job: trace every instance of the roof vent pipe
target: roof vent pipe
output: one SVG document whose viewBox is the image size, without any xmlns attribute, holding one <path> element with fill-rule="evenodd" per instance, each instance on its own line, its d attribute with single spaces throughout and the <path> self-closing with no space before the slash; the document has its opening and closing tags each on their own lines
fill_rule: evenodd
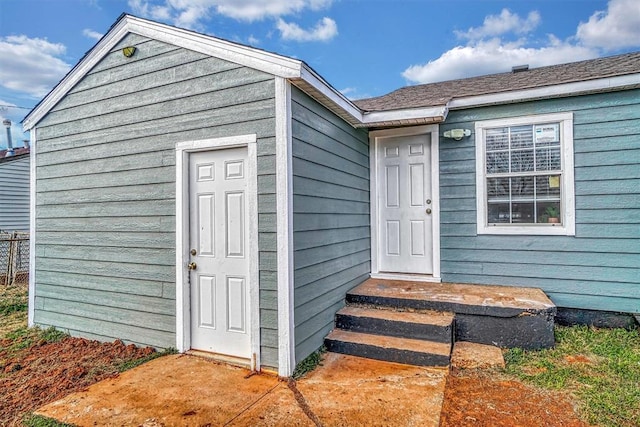
<svg viewBox="0 0 640 427">
<path fill-rule="evenodd" d="M 29 142 L 31 142 L 27 139 L 24 139 L 23 141 L 22 139 L 24 148 L 29 148 Z"/>
<path fill-rule="evenodd" d="M 5 127 L 6 127 L 7 139 L 7 144 L 8 146 L 7 151 L 5 157 L 10 157 L 14 155 L 14 150 L 13 150 L 11 134 L 11 121 L 7 119 L 6 119 L 2 122 Z"/>
<path fill-rule="evenodd" d="M 512 73 L 516 73 L 526 71 L 530 70 L 529 69 L 529 65 L 527 64 L 523 65 L 513 66 L 512 69 Z"/>
</svg>

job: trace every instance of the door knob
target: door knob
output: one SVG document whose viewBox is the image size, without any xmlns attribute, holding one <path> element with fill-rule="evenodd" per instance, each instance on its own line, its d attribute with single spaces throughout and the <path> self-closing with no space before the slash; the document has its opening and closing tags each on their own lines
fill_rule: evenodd
<svg viewBox="0 0 640 427">
<path fill-rule="evenodd" d="M 429 208 L 427 208 L 426 211 L 427 214 L 431 214 L 432 212 L 433 211 Z"/>
<path fill-rule="evenodd" d="M 188 269 L 191 270 L 196 270 L 197 266 L 198 265 L 194 262 L 190 262 L 188 265 Z"/>
</svg>

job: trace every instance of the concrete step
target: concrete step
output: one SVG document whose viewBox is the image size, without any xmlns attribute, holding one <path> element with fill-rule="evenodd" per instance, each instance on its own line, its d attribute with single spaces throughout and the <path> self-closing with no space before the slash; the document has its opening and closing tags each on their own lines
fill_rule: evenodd
<svg viewBox="0 0 640 427">
<path fill-rule="evenodd" d="M 445 311 L 455 313 L 455 340 L 460 340 L 507 347 L 520 347 L 528 349 L 535 349 L 553 347 L 554 343 L 553 327 L 556 307 L 540 289 L 532 288 L 444 283 L 431 283 L 374 279 L 368 279 L 348 293 L 346 297 L 347 303 L 369 305 L 400 309 L 429 310 Z"/>
<path fill-rule="evenodd" d="M 335 329 L 325 338 L 325 345 L 328 351 L 373 359 L 400 363 L 419 366 L 448 366 L 450 361 L 451 343 L 445 343 L 362 333 Z"/>
<path fill-rule="evenodd" d="M 452 344 L 454 315 L 447 312 L 414 312 L 355 306 L 346 306 L 339 311 L 336 316 L 336 328 L 354 332 L 382 335 L 404 338 L 418 339 Z"/>
</svg>

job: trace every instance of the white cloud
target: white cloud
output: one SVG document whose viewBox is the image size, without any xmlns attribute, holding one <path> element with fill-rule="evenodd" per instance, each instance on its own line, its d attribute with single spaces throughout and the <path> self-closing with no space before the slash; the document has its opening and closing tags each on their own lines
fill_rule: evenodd
<svg viewBox="0 0 640 427">
<path fill-rule="evenodd" d="M 402 74 L 409 81 L 419 83 L 427 83 L 495 73 L 510 71 L 512 66 L 528 64 L 531 68 L 598 57 L 598 51 L 585 47 L 572 45 L 553 39 L 548 46 L 539 48 L 527 47 L 518 42 L 512 43 L 503 43 L 499 38 L 467 46 L 458 46 L 446 52 L 438 58 L 425 64 L 409 66 Z"/>
<path fill-rule="evenodd" d="M 530 12 L 525 20 L 521 17 L 505 8 L 501 11 L 500 15 L 490 15 L 485 17 L 483 25 L 479 27 L 475 27 L 470 28 L 465 32 L 456 31 L 456 35 L 462 38 L 474 40 L 497 36 L 509 33 L 519 34 L 526 34 L 534 30 L 539 24 L 541 20 L 540 14 L 536 11 Z"/>
<path fill-rule="evenodd" d="M 0 37 L 0 58 L 2 58 L 2 67 L 0 67 L 0 85 L 8 89 L 26 93 L 37 98 L 44 96 L 67 72 L 72 67 L 61 58 L 66 51 L 66 47 L 59 43 L 52 43 L 45 39 L 35 38 L 30 38 L 24 35 Z"/>
<path fill-rule="evenodd" d="M 640 0 L 610 0 L 606 11 L 595 12 L 586 23 L 580 23 L 576 30 L 576 35 L 562 41 L 550 33 L 545 39 L 533 39 L 533 32 L 540 23 L 542 18 L 536 11 L 530 12 L 525 19 L 505 9 L 498 15 L 490 15 L 485 18 L 482 26 L 471 28 L 464 32 L 455 32 L 458 36 L 468 40 L 467 44 L 454 47 L 437 58 L 421 64 L 410 65 L 402 74 L 410 83 L 428 83 L 480 75 L 510 71 L 512 66 L 528 64 L 531 68 L 600 57 L 604 52 L 640 46 Z"/>
<path fill-rule="evenodd" d="M 362 93 L 355 87 L 347 87 L 338 91 L 341 93 L 349 99 L 351 100 L 355 100 L 369 98 L 371 97 L 371 95 L 367 93 Z"/>
<path fill-rule="evenodd" d="M 251 22 L 268 18 L 277 18 L 299 12 L 307 9 L 315 11 L 321 10 L 330 6 L 333 0 L 129 0 L 129 5 L 135 14 L 154 19 L 168 22 L 183 27 L 195 29 L 201 29 L 203 21 L 209 19 L 212 13 L 243 21 Z"/>
<path fill-rule="evenodd" d="M 322 18 L 313 29 L 304 29 L 295 23 L 288 23 L 281 19 L 278 20 L 276 25 L 281 34 L 281 37 L 286 40 L 291 40 L 304 42 L 309 41 L 327 41 L 332 39 L 339 33 L 335 21 L 327 17 Z"/>
<path fill-rule="evenodd" d="M 90 29 L 84 29 L 83 31 L 83 35 L 86 37 L 96 40 L 100 40 L 103 36 L 103 34 Z"/>
<path fill-rule="evenodd" d="M 611 0 L 606 11 L 598 11 L 593 14 L 586 23 L 580 23 L 577 30 L 576 37 L 582 44 L 593 47 L 600 48 L 609 51 L 625 48 L 640 46 L 640 1 L 636 0 Z"/>
<path fill-rule="evenodd" d="M 252 35 L 250 35 L 247 39 L 248 44 L 255 46 L 255 45 L 259 45 L 261 42 L 261 40 L 257 38 Z"/>
</svg>

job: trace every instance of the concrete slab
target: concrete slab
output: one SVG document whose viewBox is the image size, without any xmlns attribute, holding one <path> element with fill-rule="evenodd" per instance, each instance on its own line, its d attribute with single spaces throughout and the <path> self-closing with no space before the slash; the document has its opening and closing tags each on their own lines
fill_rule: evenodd
<svg viewBox="0 0 640 427">
<path fill-rule="evenodd" d="M 451 360 L 451 366 L 454 368 L 466 369 L 485 368 L 499 367 L 504 368 L 505 364 L 503 354 L 501 349 L 495 346 L 459 341 L 454 344 Z"/>
<path fill-rule="evenodd" d="M 297 387 L 313 412 L 325 426 L 410 426 L 437 427 L 439 423 L 448 369 L 428 368 L 405 365 L 331 353 L 327 353 L 322 366 L 297 383 Z"/>
<path fill-rule="evenodd" d="M 93 385 L 85 391 L 73 394 L 39 409 L 36 413 L 72 424 L 112 426 L 131 425 L 155 426 L 192 425 L 268 426 L 403 425 L 438 426 L 448 370 L 418 367 L 364 359 L 357 357 L 327 353 L 321 366 L 299 382 L 288 384 L 270 375 L 251 375 L 247 370 L 193 356 L 177 355 L 160 358 L 126 372 L 117 377 Z"/>
<path fill-rule="evenodd" d="M 417 282 L 394 280 L 368 279 L 348 293 L 347 300 L 354 303 L 366 303 L 445 311 L 452 311 L 456 313 L 505 317 L 516 316 L 524 312 L 538 312 L 555 311 L 555 306 L 540 289 L 504 286 Z"/>
<path fill-rule="evenodd" d="M 38 414 L 76 425 L 102 425 L 106 426 L 139 425 L 152 420 L 159 425 L 222 425 L 238 415 L 280 384 L 275 376 L 258 375 L 250 376 L 247 370 L 193 356 L 174 355 L 160 358 L 123 373 L 119 377 L 94 384 L 85 391 L 72 394 L 58 401 L 38 409 Z"/>
</svg>

